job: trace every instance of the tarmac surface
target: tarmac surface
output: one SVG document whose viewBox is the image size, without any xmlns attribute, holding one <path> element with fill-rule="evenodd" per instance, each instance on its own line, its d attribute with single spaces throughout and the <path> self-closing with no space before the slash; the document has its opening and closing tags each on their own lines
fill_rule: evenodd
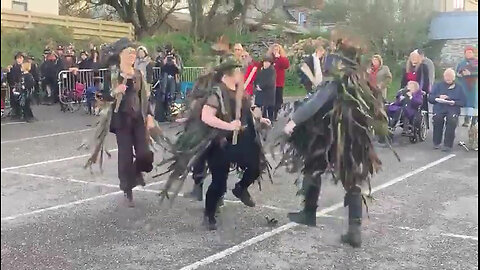
<svg viewBox="0 0 480 270">
<path fill-rule="evenodd" d="M 134 190 L 135 208 L 127 208 L 118 187 L 116 152 L 112 150 L 112 158 L 105 161 L 103 175 L 96 166 L 93 173 L 83 168 L 89 152 L 76 149 L 80 144 L 93 136 L 93 125 L 98 118 L 78 113 L 61 113 L 58 106 L 34 106 L 33 110 L 39 121 L 31 124 L 1 121 L 1 270 L 39 269 L 87 269 L 91 270 L 128 269 L 312 269 L 478 269 L 478 152 L 467 152 L 457 145 L 451 154 L 432 149 L 431 132 L 426 142 L 411 144 L 407 138 L 399 138 L 394 146 L 402 159 L 399 163 L 389 149 L 379 148 L 378 152 L 384 164 L 382 171 L 372 179 L 374 201 L 369 203 L 369 213 L 364 212 L 362 248 L 354 249 L 339 242 L 340 234 L 347 229 L 346 211 L 343 207 L 343 188 L 326 179 L 322 182 L 322 191 L 316 229 L 289 223 L 285 213 L 301 208 L 302 199 L 296 196 L 295 177 L 280 170 L 275 173 L 273 185 L 265 180 L 261 192 L 256 184 L 249 189 L 258 206 L 250 209 L 237 201 L 230 191 L 237 179 L 235 173 L 230 176 L 226 203 L 219 216 L 219 230 L 211 232 L 202 227 L 203 203 L 180 197 L 172 203 L 159 204 L 158 193 L 166 177 L 152 178 L 153 172 L 145 177 L 148 186 Z M 456 141 L 466 139 L 466 128 L 458 127 Z M 107 149 L 116 149 L 115 136 L 108 135 Z M 265 217 L 278 219 L 278 225 L 270 227 Z M 280 132 L 283 120 L 275 123 L 273 134 Z M 187 181 L 183 193 L 191 189 L 193 181 Z M 167 132 L 174 137 L 175 127 Z"/>
</svg>

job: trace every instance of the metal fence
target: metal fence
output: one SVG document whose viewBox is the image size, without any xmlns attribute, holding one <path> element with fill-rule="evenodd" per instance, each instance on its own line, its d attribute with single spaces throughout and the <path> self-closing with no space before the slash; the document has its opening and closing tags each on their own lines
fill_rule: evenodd
<svg viewBox="0 0 480 270">
<path fill-rule="evenodd" d="M 61 103 L 66 105 L 84 102 L 85 96 L 84 94 L 86 89 L 94 85 L 94 77 L 99 77 L 101 83 L 105 82 L 105 77 L 107 73 L 107 69 L 91 70 L 93 69 L 86 69 L 74 71 L 64 70 L 58 74 L 58 80 L 59 98 Z M 202 67 L 184 67 L 182 74 L 180 79 L 181 83 L 192 83 L 200 76 L 206 72 L 206 68 Z M 161 79 L 161 69 L 158 67 L 153 67 L 153 75 L 154 83 Z"/>
</svg>

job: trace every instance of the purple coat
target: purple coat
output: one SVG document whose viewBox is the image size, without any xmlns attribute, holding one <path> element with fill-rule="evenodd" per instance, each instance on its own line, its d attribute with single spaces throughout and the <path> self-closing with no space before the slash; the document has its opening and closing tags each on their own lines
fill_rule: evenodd
<svg viewBox="0 0 480 270">
<path fill-rule="evenodd" d="M 404 91 L 403 89 L 398 92 L 398 93 L 396 97 L 396 101 L 388 106 L 388 110 L 389 114 L 393 114 L 399 110 L 404 106 L 406 101 L 406 107 L 404 111 L 404 116 L 410 118 L 408 119 L 413 119 L 413 118 L 418 110 L 418 109 L 423 103 L 423 94 L 421 90 L 418 91 L 414 93 L 412 97 L 409 101 L 405 99 L 402 100 L 401 97 L 404 96 Z"/>
</svg>

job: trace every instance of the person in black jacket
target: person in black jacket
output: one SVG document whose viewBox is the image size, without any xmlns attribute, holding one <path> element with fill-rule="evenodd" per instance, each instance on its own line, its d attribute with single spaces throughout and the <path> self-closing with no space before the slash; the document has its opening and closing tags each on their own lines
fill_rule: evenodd
<svg viewBox="0 0 480 270">
<path fill-rule="evenodd" d="M 48 48 L 44 50 L 45 60 L 40 67 L 41 78 L 42 84 L 42 91 L 44 92 L 46 101 L 49 104 L 55 102 L 58 98 L 58 85 L 57 80 L 58 72 L 58 59 L 55 53 Z"/>
<path fill-rule="evenodd" d="M 21 65 L 23 64 L 25 57 L 22 52 L 18 52 L 14 57 L 15 61 L 12 66 L 7 67 L 7 81 L 10 88 L 10 102 L 12 110 L 11 109 L 10 115 L 12 119 L 16 119 L 21 117 L 21 109 L 19 105 L 18 101 L 13 94 L 14 90 L 19 87 L 21 81 L 22 75 Z"/>
<path fill-rule="evenodd" d="M 79 69 L 92 69 L 90 60 L 89 62 L 89 57 L 88 52 L 84 51 L 81 51 L 80 54 L 80 59 L 78 63 L 77 64 Z"/>
<path fill-rule="evenodd" d="M 256 79 L 254 83 L 255 87 L 255 105 L 262 108 L 263 117 L 269 119 L 272 123 L 274 119 L 275 107 L 275 99 L 276 89 L 275 85 L 276 81 L 276 73 L 274 68 L 272 64 L 273 60 L 271 56 L 266 56 L 263 60 L 263 66 L 257 74 Z"/>
<path fill-rule="evenodd" d="M 22 118 L 27 122 L 31 122 L 36 120 L 33 115 L 33 113 L 30 106 L 32 93 L 35 88 L 35 81 L 33 75 L 30 73 L 31 69 L 31 62 L 28 60 L 21 64 L 21 69 L 22 75 L 21 73 L 20 81 L 15 87 L 12 92 L 14 98 L 20 109 Z"/>
<path fill-rule="evenodd" d="M 31 64 L 31 68 L 30 73 L 32 75 L 34 79 L 34 90 L 32 93 L 32 104 L 33 102 L 38 105 L 40 102 L 40 70 L 38 65 L 35 60 L 34 56 L 30 55 L 29 54 L 28 59 L 28 60 Z"/>
<path fill-rule="evenodd" d="M 444 149 L 441 151 L 450 152 L 452 149 L 455 136 L 455 131 L 458 124 L 458 118 L 462 108 L 466 102 L 466 98 L 461 85 L 455 83 L 455 79 L 456 75 L 453 69 L 450 68 L 444 71 L 444 81 L 435 84 L 432 91 L 428 99 L 431 104 L 433 104 L 433 141 L 435 149 L 439 149 L 442 141 L 442 137 L 444 137 Z"/>
</svg>

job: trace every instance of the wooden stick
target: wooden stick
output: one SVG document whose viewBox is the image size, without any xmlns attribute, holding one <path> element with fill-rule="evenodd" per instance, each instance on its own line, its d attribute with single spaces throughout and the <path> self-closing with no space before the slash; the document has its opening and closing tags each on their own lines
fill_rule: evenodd
<svg viewBox="0 0 480 270">
<path fill-rule="evenodd" d="M 239 84 L 236 91 L 236 103 L 235 120 L 240 120 L 241 117 L 242 101 L 244 93 L 244 84 Z M 238 137 L 239 131 L 237 130 L 233 132 L 232 145 L 236 145 L 238 141 Z"/>
</svg>

